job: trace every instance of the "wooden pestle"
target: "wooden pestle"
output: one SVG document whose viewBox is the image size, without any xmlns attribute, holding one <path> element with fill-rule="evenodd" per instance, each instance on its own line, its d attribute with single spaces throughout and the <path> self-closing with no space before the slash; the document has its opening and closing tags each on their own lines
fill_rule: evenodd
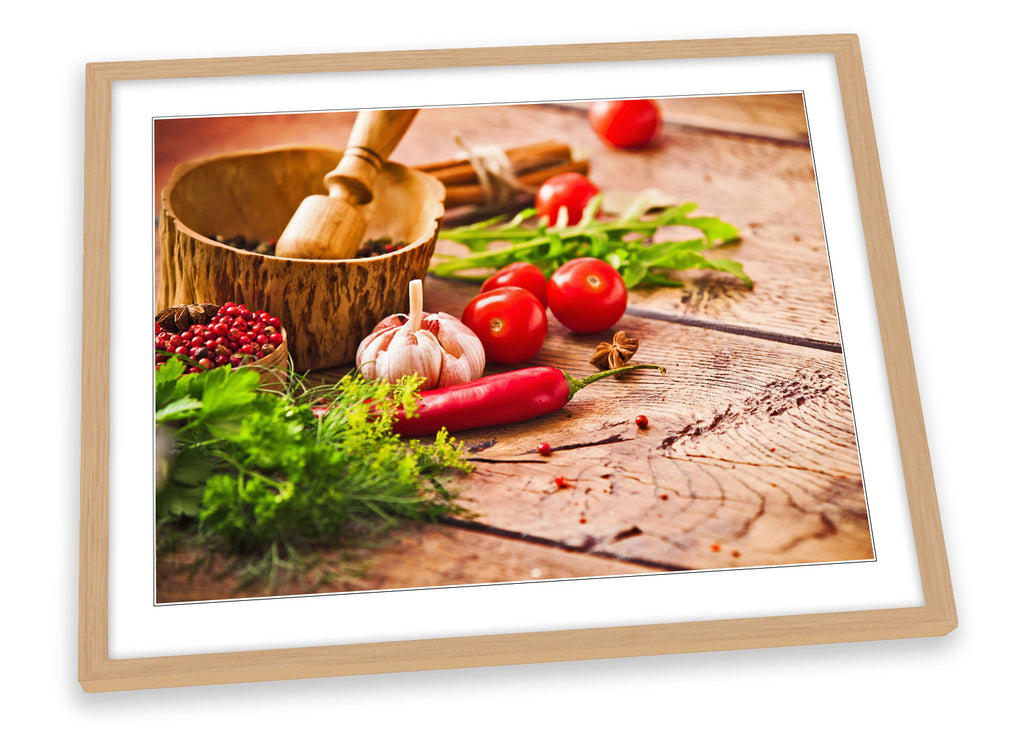
<svg viewBox="0 0 1024 737">
<path fill-rule="evenodd" d="M 361 207 L 373 199 L 377 174 L 408 128 L 419 110 L 395 110 L 363 111 L 358 114 L 342 159 L 334 170 L 325 175 L 324 184 L 330 194 L 307 196 L 301 203 L 277 241 L 276 255 L 280 257 L 306 259 L 344 259 L 353 258 L 365 235 L 366 223 Z"/>
</svg>

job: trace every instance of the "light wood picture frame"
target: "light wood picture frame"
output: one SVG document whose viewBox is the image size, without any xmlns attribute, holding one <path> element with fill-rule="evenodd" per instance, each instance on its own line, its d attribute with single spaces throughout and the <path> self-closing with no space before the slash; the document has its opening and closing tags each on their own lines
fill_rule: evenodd
<svg viewBox="0 0 1024 737">
<path fill-rule="evenodd" d="M 98 63 L 86 67 L 84 265 L 78 679 L 88 692 L 606 658 L 944 635 L 956 627 L 956 614 L 916 379 L 858 41 L 854 34 L 601 44 Z M 517 67 L 670 60 L 796 57 L 827 56 L 834 60 L 875 311 L 881 317 L 877 326 L 910 519 L 922 605 L 909 607 L 869 607 L 837 611 L 642 623 L 619 626 L 585 626 L 521 632 L 409 638 L 296 647 L 273 647 L 137 657 L 112 657 L 110 596 L 111 482 L 111 402 L 119 387 L 111 385 L 111 266 L 112 214 L 113 87 L 118 82 L 282 75 L 304 75 L 484 67 Z"/>
</svg>

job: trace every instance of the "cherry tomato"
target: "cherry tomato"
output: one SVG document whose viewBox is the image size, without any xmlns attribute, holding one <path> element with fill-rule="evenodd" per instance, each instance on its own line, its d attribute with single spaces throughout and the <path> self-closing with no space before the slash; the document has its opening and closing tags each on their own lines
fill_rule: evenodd
<svg viewBox="0 0 1024 737">
<path fill-rule="evenodd" d="M 569 261 L 557 269 L 549 280 L 547 291 L 548 306 L 559 322 L 571 330 L 582 333 L 598 332 L 614 325 L 624 314 L 627 303 L 627 290 L 621 277 L 611 265 L 597 258 L 581 257 Z"/>
<path fill-rule="evenodd" d="M 661 129 L 661 117 L 660 110 L 655 102 L 650 100 L 626 100 L 624 101 L 600 101 L 592 104 L 589 113 L 589 118 L 593 129 L 605 142 L 614 147 L 622 149 L 633 149 L 645 147 L 654 141 Z"/>
<path fill-rule="evenodd" d="M 575 172 L 566 172 L 547 179 L 538 190 L 535 201 L 538 217 L 547 215 L 550 225 L 556 222 L 560 208 L 565 207 L 568 212 L 568 224 L 575 224 L 580 221 L 587 202 L 600 191 L 589 179 Z"/>
<path fill-rule="evenodd" d="M 521 287 L 534 294 L 542 304 L 546 306 L 546 294 L 547 280 L 539 268 L 531 263 L 523 262 L 515 262 L 499 270 L 482 283 L 481 292 L 489 291 L 498 287 L 511 286 Z"/>
<path fill-rule="evenodd" d="M 484 347 L 486 359 L 498 363 L 521 363 L 533 357 L 541 347 L 547 334 L 547 318 L 545 308 L 533 294 L 521 287 L 505 286 L 482 292 L 469 302 L 462 315 L 462 322 L 479 337 Z"/>
</svg>

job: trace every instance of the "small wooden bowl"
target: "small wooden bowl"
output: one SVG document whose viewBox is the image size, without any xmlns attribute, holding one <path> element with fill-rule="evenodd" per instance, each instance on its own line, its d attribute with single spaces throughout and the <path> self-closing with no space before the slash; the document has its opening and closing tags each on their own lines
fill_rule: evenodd
<svg viewBox="0 0 1024 737">
<path fill-rule="evenodd" d="M 267 389 L 283 389 L 286 384 L 285 372 L 288 368 L 288 339 L 286 331 L 282 327 L 281 334 L 283 339 L 281 344 L 270 354 L 245 365 L 247 367 L 261 369 L 261 385 Z"/>
<path fill-rule="evenodd" d="M 363 259 L 335 260 L 289 259 L 260 255 L 220 243 L 207 236 L 240 234 L 263 241 L 276 240 L 305 196 L 326 192 L 321 178 L 341 160 L 342 149 L 291 146 L 235 153 L 187 162 L 177 167 L 162 193 L 159 244 L 161 281 L 156 300 L 158 311 L 172 304 L 237 302 L 256 306 L 280 317 L 290 336 L 290 351 L 296 371 L 332 368 L 353 361 L 359 343 L 383 317 L 405 310 L 409 280 L 425 278 L 443 213 L 444 187 L 435 177 L 391 162 L 386 163 L 377 179 L 374 200 L 363 208 L 367 221 L 366 239 L 388 237 L 410 244 L 394 253 Z"/>
<path fill-rule="evenodd" d="M 280 331 L 282 338 L 282 343 L 269 354 L 247 364 L 245 366 L 261 370 L 261 385 L 266 388 L 275 389 L 283 389 L 286 384 L 285 372 L 288 368 L 288 338 L 286 330 L 282 327 Z"/>
</svg>

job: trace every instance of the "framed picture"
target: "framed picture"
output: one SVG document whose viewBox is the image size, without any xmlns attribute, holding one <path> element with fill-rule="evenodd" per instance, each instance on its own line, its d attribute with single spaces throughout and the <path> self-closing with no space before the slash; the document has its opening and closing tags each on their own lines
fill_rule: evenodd
<svg viewBox="0 0 1024 737">
<path fill-rule="evenodd" d="M 79 680 L 87 692 L 938 635 L 955 628 L 956 618 L 861 62 L 855 35 L 821 36 L 89 64 L 87 88 Z"/>
</svg>

